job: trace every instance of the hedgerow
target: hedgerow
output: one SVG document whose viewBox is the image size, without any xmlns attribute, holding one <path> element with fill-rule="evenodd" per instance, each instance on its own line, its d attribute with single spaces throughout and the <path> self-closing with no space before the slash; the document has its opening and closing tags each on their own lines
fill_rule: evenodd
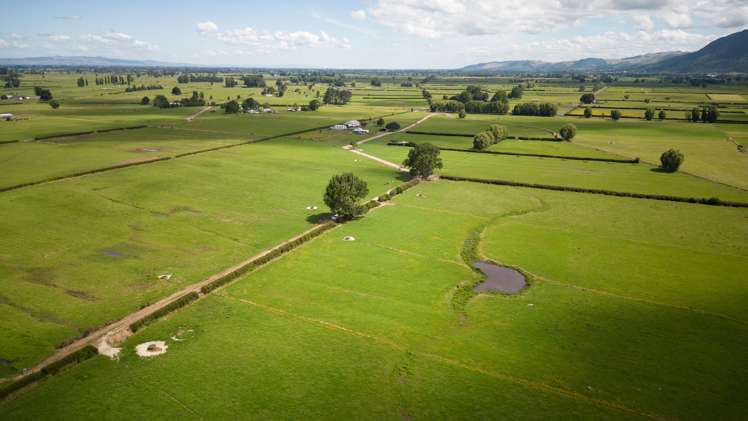
<svg viewBox="0 0 748 421">
<path fill-rule="evenodd" d="M 147 125 L 139 125 L 135 126 L 131 126 L 94 130 L 81 132 L 77 132 L 60 134 L 38 136 L 33 139 L 38 140 L 43 140 L 55 138 L 70 137 L 86 135 L 97 133 L 103 133 L 123 130 L 127 130 L 140 129 L 148 127 Z"/>
<path fill-rule="evenodd" d="M 91 358 L 98 354 L 97 349 L 90 344 L 79 350 L 66 356 L 59 360 L 49 364 L 41 369 L 31 373 L 7 385 L 0 390 L 0 400 L 30 384 L 49 376 L 57 373 L 68 365 L 81 362 Z"/>
<path fill-rule="evenodd" d="M 457 148 L 441 147 L 440 150 L 456 152 L 474 153 L 478 153 L 498 155 L 518 156 L 559 159 L 586 161 L 635 164 L 640 162 L 640 158 L 628 159 L 599 158 L 570 156 L 547 154 L 523 153 L 516 152 L 500 151 L 479 150 L 473 149 L 461 149 Z M 415 143 L 411 142 L 400 142 L 390 141 L 387 146 L 415 147 Z"/>
<path fill-rule="evenodd" d="M 318 236 L 324 232 L 336 226 L 334 222 L 329 221 L 321 225 L 301 236 L 293 240 L 273 249 L 242 266 L 207 284 L 201 287 L 201 293 L 206 294 L 220 287 L 227 284 L 241 275 L 269 262 L 308 241 Z"/>
<path fill-rule="evenodd" d="M 167 314 L 184 306 L 199 298 L 199 294 L 194 291 L 184 295 L 176 300 L 157 310 L 145 317 L 135 322 L 130 325 L 130 331 L 135 332 L 152 321 L 162 317 Z"/>
<path fill-rule="evenodd" d="M 724 201 L 715 197 L 707 198 L 684 197 L 665 195 L 661 195 L 637 193 L 623 192 L 609 190 L 564 186 L 529 183 L 490 179 L 484 179 L 468 177 L 441 175 L 440 178 L 455 181 L 463 181 L 497 185 L 503 185 L 517 187 L 523 187 L 559 191 L 568 191 L 572 192 L 598 194 L 611 196 L 626 197 L 686 203 L 693 203 L 717 206 L 748 208 L 748 203 L 740 202 Z"/>
</svg>

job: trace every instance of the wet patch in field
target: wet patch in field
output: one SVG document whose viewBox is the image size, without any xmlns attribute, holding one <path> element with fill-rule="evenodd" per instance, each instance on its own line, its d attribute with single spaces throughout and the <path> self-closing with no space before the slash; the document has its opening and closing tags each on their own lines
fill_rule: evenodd
<svg viewBox="0 0 748 421">
<path fill-rule="evenodd" d="M 514 269 L 497 265 L 489 262 L 478 261 L 473 266 L 483 272 L 487 278 L 482 282 L 474 287 L 473 291 L 477 293 L 486 292 L 499 292 L 507 294 L 516 294 L 526 287 L 526 280 L 523 274 Z"/>
</svg>

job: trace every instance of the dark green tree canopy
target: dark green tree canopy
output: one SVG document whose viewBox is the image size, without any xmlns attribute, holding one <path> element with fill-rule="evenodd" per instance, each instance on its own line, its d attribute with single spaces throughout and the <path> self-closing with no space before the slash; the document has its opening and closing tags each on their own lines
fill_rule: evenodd
<svg viewBox="0 0 748 421">
<path fill-rule="evenodd" d="M 587 94 L 583 94 L 580 98 L 580 102 L 586 104 L 590 104 L 595 102 L 595 95 L 592 93 L 585 93 Z"/>
<path fill-rule="evenodd" d="M 673 149 L 669 149 L 662 154 L 660 158 L 661 163 L 661 167 L 664 171 L 669 172 L 676 172 L 684 160 L 684 155 L 680 151 Z"/>
<path fill-rule="evenodd" d="M 240 107 L 239 103 L 235 100 L 231 100 L 225 104 L 225 113 L 229 113 L 233 114 L 234 113 L 238 113 L 240 109 Z"/>
<path fill-rule="evenodd" d="M 614 120 L 619 120 L 621 117 L 622 116 L 621 111 L 617 110 L 612 110 L 611 113 L 611 118 Z"/>
<path fill-rule="evenodd" d="M 321 104 L 319 100 L 315 99 L 314 99 L 310 101 L 308 105 L 308 109 L 312 111 L 316 111 L 320 106 Z"/>
<path fill-rule="evenodd" d="M 154 107 L 165 108 L 171 107 L 168 99 L 163 95 L 158 95 L 154 98 L 153 103 Z"/>
<path fill-rule="evenodd" d="M 591 118 L 592 116 L 592 109 L 589 107 L 585 107 L 584 112 L 584 117 L 587 118 Z"/>
<path fill-rule="evenodd" d="M 181 95 L 182 93 L 180 88 L 178 87 L 174 87 L 171 92 L 174 95 Z"/>
<path fill-rule="evenodd" d="M 343 219 L 349 219 L 362 213 L 364 208 L 357 203 L 362 199 L 370 192 L 366 182 L 351 173 L 344 173 L 332 177 L 327 186 L 324 196 L 324 202 L 330 209 L 332 213 Z"/>
<path fill-rule="evenodd" d="M 417 145 L 409 151 L 408 156 L 403 163 L 404 166 L 410 169 L 410 174 L 415 177 L 427 177 L 433 174 L 436 169 L 444 168 L 441 158 L 439 156 L 440 152 L 439 148 L 429 143 L 423 143 Z"/>
<path fill-rule="evenodd" d="M 400 129 L 401 127 L 399 123 L 395 121 L 393 121 L 386 124 L 385 129 L 389 131 L 395 131 Z"/>
<path fill-rule="evenodd" d="M 570 123 L 563 126 L 562 126 L 559 132 L 560 136 L 566 141 L 570 141 L 575 137 L 577 130 L 576 126 Z"/>
</svg>

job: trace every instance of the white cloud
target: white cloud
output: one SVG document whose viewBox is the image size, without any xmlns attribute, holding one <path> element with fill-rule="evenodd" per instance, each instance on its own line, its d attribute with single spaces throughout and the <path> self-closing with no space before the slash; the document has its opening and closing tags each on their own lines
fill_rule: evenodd
<svg viewBox="0 0 748 421">
<path fill-rule="evenodd" d="M 22 49 L 27 48 L 30 46 L 24 42 L 23 43 L 23 38 L 20 34 L 12 33 L 7 35 L 7 39 L 0 39 L 0 48 L 4 49 L 9 48 Z"/>
<path fill-rule="evenodd" d="M 661 18 L 672 28 L 687 28 L 692 26 L 692 20 L 689 14 L 672 11 L 666 11 L 661 14 Z"/>
<path fill-rule="evenodd" d="M 367 18 L 366 11 L 364 10 L 355 10 L 351 12 L 351 16 L 353 19 L 360 20 L 364 20 Z"/>
<path fill-rule="evenodd" d="M 71 38 L 70 36 L 62 34 L 52 34 L 47 37 L 49 41 L 57 43 L 60 42 L 64 42 L 70 40 Z"/>
<path fill-rule="evenodd" d="M 372 6 L 365 10 L 366 15 L 381 24 L 418 37 L 433 39 L 457 36 L 499 36 L 506 39 L 508 32 L 540 33 L 566 27 L 575 27 L 591 18 L 606 19 L 620 17 L 633 19 L 639 28 L 650 31 L 656 27 L 655 19 L 674 29 L 713 25 L 730 28 L 748 25 L 748 6 L 745 0 L 694 0 L 690 3 L 677 0 L 522 0 L 518 2 L 511 0 L 373 0 Z"/>
<path fill-rule="evenodd" d="M 632 18 L 639 28 L 646 31 L 650 31 L 654 29 L 654 23 L 649 15 L 633 15 Z"/>
<path fill-rule="evenodd" d="M 136 39 L 129 34 L 118 32 L 111 32 L 103 34 L 88 34 L 81 37 L 82 44 L 90 49 L 102 48 L 104 47 L 121 51 L 124 50 L 138 50 L 157 51 L 160 49 L 158 45 Z"/>
<path fill-rule="evenodd" d="M 198 23 L 197 22 L 196 28 L 197 26 L 197 31 L 201 34 L 210 34 L 214 33 L 218 31 L 218 27 L 214 22 L 210 21 L 206 21 Z"/>
<path fill-rule="evenodd" d="M 522 54 L 532 50 L 536 57 L 548 61 L 577 59 L 591 56 L 605 58 L 620 58 L 655 52 L 670 51 L 695 51 L 718 37 L 714 35 L 704 35 L 691 33 L 678 29 L 667 29 L 658 31 L 640 31 L 632 33 L 620 32 L 607 32 L 592 36 L 579 36 L 570 38 L 531 42 L 515 47 L 514 53 L 519 57 L 528 58 Z"/>
<path fill-rule="evenodd" d="M 732 10 L 729 14 L 718 16 L 714 20 L 714 22 L 717 26 L 725 28 L 734 28 L 748 26 L 748 5 L 747 5 Z"/>
<path fill-rule="evenodd" d="M 223 31 L 218 31 L 217 25 L 214 24 L 216 31 L 203 31 L 202 35 L 214 38 L 227 44 L 248 47 L 258 52 L 268 53 L 278 49 L 285 50 L 291 50 L 301 48 L 338 48 L 347 49 L 351 48 L 350 41 L 346 38 L 337 38 L 322 31 L 315 33 L 304 31 L 295 31 L 291 32 L 281 31 L 269 32 L 248 27 Z"/>
</svg>

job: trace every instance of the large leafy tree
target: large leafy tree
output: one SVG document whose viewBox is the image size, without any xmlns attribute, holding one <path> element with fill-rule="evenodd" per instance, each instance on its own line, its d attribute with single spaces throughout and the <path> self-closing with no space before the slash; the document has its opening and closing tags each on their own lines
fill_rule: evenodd
<svg viewBox="0 0 748 421">
<path fill-rule="evenodd" d="M 234 114 L 239 112 L 240 108 L 240 107 L 239 103 L 235 100 L 231 100 L 225 104 L 225 113 L 227 113 Z"/>
<path fill-rule="evenodd" d="M 570 141 L 575 137 L 577 130 L 576 126 L 573 124 L 569 123 L 563 126 L 562 126 L 559 132 L 560 136 L 566 141 Z"/>
<path fill-rule="evenodd" d="M 157 95 L 154 99 L 152 104 L 156 107 L 162 108 L 166 108 L 170 107 L 170 103 L 168 99 L 163 95 Z"/>
<path fill-rule="evenodd" d="M 330 209 L 332 213 L 336 214 L 339 218 L 348 219 L 363 213 L 363 207 L 358 204 L 359 200 L 364 198 L 369 192 L 369 190 L 366 182 L 351 173 L 343 173 L 332 177 L 327 186 L 324 196 L 324 202 Z"/>
<path fill-rule="evenodd" d="M 427 177 L 433 174 L 436 169 L 444 168 L 441 158 L 439 156 L 440 152 L 439 148 L 429 143 L 423 143 L 417 145 L 409 151 L 408 157 L 404 160 L 403 165 L 410 169 L 410 174 L 415 177 Z"/>
<path fill-rule="evenodd" d="M 676 172 L 682 163 L 684 159 L 684 155 L 680 151 L 673 149 L 669 149 L 662 154 L 660 158 L 661 163 L 661 167 L 664 171 L 669 172 Z"/>
</svg>

